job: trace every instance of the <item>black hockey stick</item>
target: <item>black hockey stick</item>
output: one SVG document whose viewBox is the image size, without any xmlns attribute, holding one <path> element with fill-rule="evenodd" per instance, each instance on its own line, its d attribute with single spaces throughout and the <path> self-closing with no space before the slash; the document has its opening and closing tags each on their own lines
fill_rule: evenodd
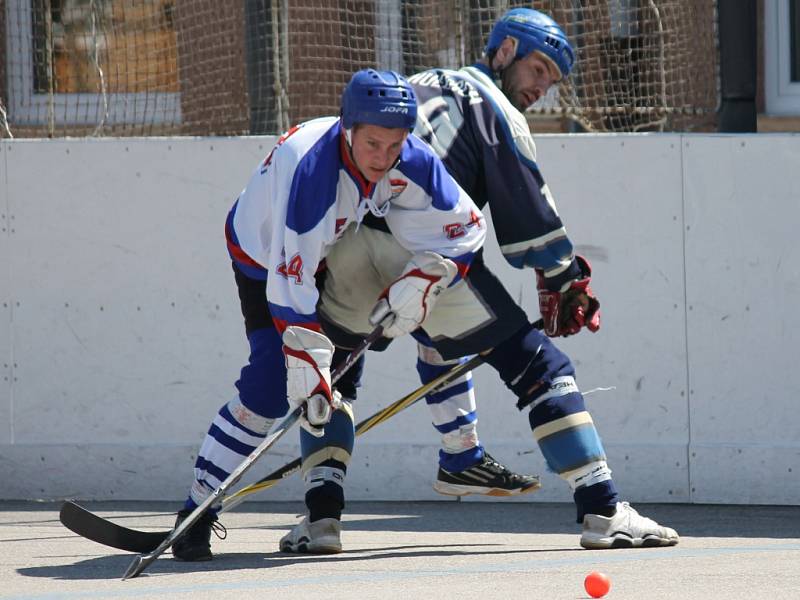
<svg viewBox="0 0 800 600">
<path fill-rule="evenodd" d="M 483 355 L 476 355 L 465 362 L 454 366 L 434 379 L 361 421 L 355 427 L 356 438 L 415 403 L 424 396 L 436 391 L 458 377 L 470 371 L 484 362 Z M 223 502 L 221 513 L 230 510 L 245 500 L 247 496 L 273 486 L 286 477 L 298 471 L 301 466 L 301 458 L 297 458 L 258 481 L 247 486 L 226 498 Z"/>
<path fill-rule="evenodd" d="M 151 552 L 161 544 L 169 535 L 170 531 L 149 532 L 131 529 L 121 526 L 110 520 L 99 516 L 84 508 L 72 501 L 65 501 L 61 507 L 59 517 L 61 523 L 75 533 L 89 540 L 114 548 L 137 553 Z"/>
<path fill-rule="evenodd" d="M 356 438 L 415 403 L 420 399 L 429 394 L 437 391 L 458 377 L 472 370 L 484 362 L 484 358 L 492 349 L 483 352 L 462 363 L 455 366 L 398 400 L 359 422 L 355 427 Z M 283 479 L 297 472 L 301 466 L 301 458 L 297 458 L 257 481 L 248 485 L 224 499 L 219 514 L 230 510 L 245 500 L 247 496 L 273 486 Z M 541 330 L 544 326 L 543 320 L 539 319 L 533 324 L 534 328 Z"/>
<path fill-rule="evenodd" d="M 87 539 L 121 550 L 138 553 L 148 553 L 153 551 L 170 535 L 171 531 L 148 532 L 124 527 L 91 512 L 72 501 L 67 501 L 61 506 L 60 517 L 61 523 L 75 533 Z M 480 365 L 484 361 L 480 354 L 466 362 L 455 366 L 431 381 L 358 423 L 355 429 L 356 436 L 361 435 L 373 427 L 383 422 L 428 394 L 436 391 L 459 376 Z M 242 502 L 250 495 L 273 486 L 299 470 L 301 466 L 301 458 L 296 458 L 258 481 L 248 485 L 223 500 L 222 507 L 218 514 L 228 511 Z"/>
<path fill-rule="evenodd" d="M 305 408 L 301 405 L 296 408 L 287 416 L 283 420 L 273 432 L 264 439 L 236 469 L 159 544 L 153 551 L 138 555 L 131 563 L 123 575 L 123 580 L 137 577 L 148 566 L 187 532 L 213 504 L 220 503 L 227 493 L 254 464 L 267 451 L 299 420 Z M 331 384 L 335 384 L 356 362 L 383 333 L 384 325 L 380 323 L 345 359 L 331 375 Z"/>
<path fill-rule="evenodd" d="M 60 519 L 63 525 L 78 535 L 101 544 L 129 552 L 146 553 L 153 551 L 169 536 L 170 531 L 147 532 L 124 527 L 91 512 L 70 500 L 61 505 Z M 385 421 L 414 403 L 426 395 L 437 391 L 459 376 L 482 364 L 483 360 L 482 355 L 476 355 L 468 361 L 458 365 L 358 423 L 355 428 L 356 437 L 361 435 L 375 426 Z M 301 459 L 297 458 L 224 499 L 219 514 L 230 510 L 242 502 L 251 494 L 272 487 L 301 468 Z M 541 318 L 533 325 L 539 329 L 543 327 Z"/>
</svg>

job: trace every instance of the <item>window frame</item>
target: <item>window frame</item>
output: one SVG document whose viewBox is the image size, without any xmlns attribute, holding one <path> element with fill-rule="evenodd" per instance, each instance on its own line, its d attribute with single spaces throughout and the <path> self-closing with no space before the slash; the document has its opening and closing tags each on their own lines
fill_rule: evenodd
<svg viewBox="0 0 800 600">
<path fill-rule="evenodd" d="M 51 113 L 54 126 L 77 125 L 97 125 L 102 122 L 107 125 L 168 124 L 181 124 L 180 92 L 106 93 L 107 113 L 104 118 L 103 94 L 99 93 L 38 93 L 34 92 L 33 55 L 32 7 L 31 0 L 6 0 L 6 26 L 19 25 L 18 33 L 6 35 L 8 120 L 16 125 L 48 125 Z"/>
<path fill-rule="evenodd" d="M 792 82 L 791 77 L 791 37 L 790 0 L 766 0 L 764 8 L 764 39 L 765 65 L 764 78 L 766 113 L 776 115 L 800 115 L 800 82 Z M 794 33 L 800 37 L 800 32 Z"/>
</svg>

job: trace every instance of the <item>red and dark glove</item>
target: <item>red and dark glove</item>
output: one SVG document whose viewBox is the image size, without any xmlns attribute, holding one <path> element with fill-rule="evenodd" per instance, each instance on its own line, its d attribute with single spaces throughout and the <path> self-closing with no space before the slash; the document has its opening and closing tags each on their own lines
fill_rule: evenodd
<svg viewBox="0 0 800 600">
<path fill-rule="evenodd" d="M 572 281 L 564 286 L 561 291 L 552 291 L 547 289 L 545 279 L 541 270 L 537 269 L 537 286 L 539 297 L 540 312 L 544 323 L 544 332 L 550 337 L 564 337 L 578 333 L 583 326 L 594 332 L 598 331 L 600 327 L 600 304 L 590 287 L 591 267 L 588 261 L 582 256 L 576 256 L 575 259 L 581 271 L 580 278 Z"/>
</svg>

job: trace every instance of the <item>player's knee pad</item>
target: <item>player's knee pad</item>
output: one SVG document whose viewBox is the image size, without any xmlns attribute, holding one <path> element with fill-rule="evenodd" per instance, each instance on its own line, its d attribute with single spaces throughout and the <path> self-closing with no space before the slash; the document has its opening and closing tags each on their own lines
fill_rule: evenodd
<svg viewBox="0 0 800 600">
<path fill-rule="evenodd" d="M 433 347 L 418 343 L 418 358 L 416 367 L 421 383 L 426 384 L 443 374 L 451 370 L 454 366 L 467 362 L 468 358 L 459 358 L 447 360 Z M 450 390 L 448 394 L 437 393 L 438 401 L 464 393 L 472 389 L 471 372 L 467 372 L 452 381 L 441 391 Z M 437 400 L 429 400 L 429 403 L 435 403 Z M 429 399 L 435 395 L 428 395 Z"/>
<path fill-rule="evenodd" d="M 324 427 L 324 436 L 316 437 L 301 429 L 300 435 L 303 477 L 314 467 L 327 465 L 336 467 L 345 470 L 350 460 L 354 444 L 355 434 L 354 429 L 352 407 L 349 401 L 343 399 L 341 407 L 333 412 L 331 419 Z"/>
<path fill-rule="evenodd" d="M 237 394 L 226 406 L 227 410 L 230 415 L 242 428 L 261 436 L 266 436 L 275 420 L 274 418 L 265 417 L 255 412 L 243 404 L 241 398 Z"/>
<path fill-rule="evenodd" d="M 434 347 L 421 343 L 419 340 L 417 344 L 418 354 L 418 372 L 420 369 L 419 364 L 428 365 L 435 368 L 438 367 L 448 367 L 459 363 L 461 359 L 446 360 L 442 356 Z M 420 374 L 421 378 L 423 375 L 421 372 Z"/>
<path fill-rule="evenodd" d="M 241 371 L 240 377 L 236 384 L 242 404 L 254 413 L 265 417 L 276 418 L 280 417 L 288 411 L 288 404 L 286 390 L 286 371 L 281 338 L 274 326 L 248 332 L 250 351 L 248 363 Z"/>
<path fill-rule="evenodd" d="M 574 376 L 574 369 L 569 358 L 554 345 L 547 336 L 529 324 L 494 348 L 486 357 L 486 361 L 496 369 L 507 387 L 518 396 L 517 408 L 521 409 L 531 404 L 540 396 L 547 392 L 552 382 L 560 377 Z"/>
</svg>

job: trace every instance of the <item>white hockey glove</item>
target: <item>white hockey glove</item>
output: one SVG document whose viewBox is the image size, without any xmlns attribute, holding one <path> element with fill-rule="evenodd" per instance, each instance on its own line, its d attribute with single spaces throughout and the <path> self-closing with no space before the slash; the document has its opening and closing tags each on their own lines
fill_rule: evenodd
<svg viewBox="0 0 800 600">
<path fill-rule="evenodd" d="M 292 409 L 305 405 L 304 413 L 300 421 L 301 426 L 316 437 L 324 436 L 324 425 L 328 423 L 334 410 L 340 405 L 340 394 L 331 391 L 331 381 L 330 366 L 334 350 L 334 346 L 324 334 L 298 326 L 288 326 L 282 335 L 287 373 L 287 398 Z"/>
<path fill-rule="evenodd" d="M 391 284 L 381 295 L 370 315 L 369 320 L 372 325 L 380 324 L 390 313 L 395 317 L 384 327 L 383 336 L 391 338 L 401 336 L 418 328 L 432 309 L 436 298 L 456 277 L 458 270 L 454 262 L 431 251 L 426 251 L 413 256 L 404 269 L 402 275 Z"/>
</svg>

